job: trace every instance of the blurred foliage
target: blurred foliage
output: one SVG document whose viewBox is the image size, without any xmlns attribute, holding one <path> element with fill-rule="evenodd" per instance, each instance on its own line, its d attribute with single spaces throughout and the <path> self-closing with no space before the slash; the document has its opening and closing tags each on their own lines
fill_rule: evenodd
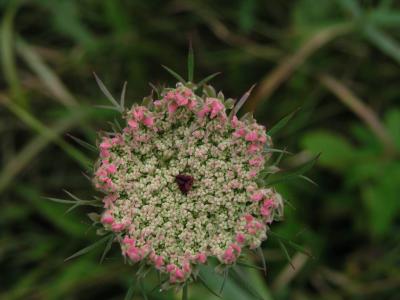
<svg viewBox="0 0 400 300">
<path fill-rule="evenodd" d="M 134 299 L 142 299 L 140 285 L 146 290 L 148 299 L 179 299 L 172 291 L 165 294 L 158 292 L 156 278 L 132 285 L 134 269 L 123 265 L 117 246 L 113 248 L 103 264 L 99 264 L 102 247 L 74 260 L 64 262 L 65 258 L 98 239 L 93 231 L 83 209 L 64 214 L 66 207 L 44 200 L 43 196 L 63 196 L 60 191 L 64 188 L 84 198 L 93 195 L 92 186 L 78 170 L 87 171 L 87 163 L 96 155 L 79 146 L 66 132 L 95 144 L 95 131 L 117 117 L 115 113 L 94 107 L 106 103 L 92 76 L 94 70 L 114 93 L 119 92 L 124 81 L 128 81 L 127 99 L 132 103 L 151 93 L 147 82 L 173 84 L 172 78 L 161 67 L 162 63 L 184 74 L 188 40 L 192 39 L 196 55 L 196 80 L 218 71 L 224 72 L 212 81 L 228 96 L 238 98 L 254 83 L 259 83 L 244 109 L 254 110 L 259 121 L 269 127 L 291 111 L 302 108 L 285 128 L 274 138 L 277 146 L 299 154 L 286 157 L 283 162 L 286 167 L 298 166 L 317 153 L 323 152 L 317 164 L 308 175 L 318 186 L 302 180 L 294 180 L 277 186 L 290 202 L 286 207 L 286 221 L 273 226 L 274 232 L 306 247 L 314 256 L 309 258 L 288 243 L 286 255 L 273 235 L 263 244 L 268 270 L 266 278 L 259 270 L 240 267 L 224 286 L 223 299 L 329 299 L 398 299 L 400 287 L 400 252 L 398 235 L 400 224 L 400 104 L 400 2 L 395 0 L 328 0 L 264 1 L 258 0 L 204 1 L 44 0 L 1 1 L 0 48 L 1 55 L 0 96 L 0 148 L 1 158 L 0 181 L 0 266 L 0 299 L 123 299 L 130 285 Z M 190 299 L 218 299 L 200 284 L 189 289 Z M 204 279 L 210 288 L 218 291 L 222 281 L 205 268 Z M 253 264 L 262 264 L 258 255 L 250 255 Z M 237 277 L 246 277 L 245 285 Z M 292 268 L 286 258 L 291 255 Z"/>
</svg>

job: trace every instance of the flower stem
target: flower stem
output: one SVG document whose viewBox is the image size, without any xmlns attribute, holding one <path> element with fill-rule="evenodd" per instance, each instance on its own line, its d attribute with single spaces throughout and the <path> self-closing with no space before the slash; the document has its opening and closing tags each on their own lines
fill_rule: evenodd
<svg viewBox="0 0 400 300">
<path fill-rule="evenodd" d="M 188 300 L 188 285 L 187 283 L 183 286 L 182 295 L 182 300 Z"/>
</svg>

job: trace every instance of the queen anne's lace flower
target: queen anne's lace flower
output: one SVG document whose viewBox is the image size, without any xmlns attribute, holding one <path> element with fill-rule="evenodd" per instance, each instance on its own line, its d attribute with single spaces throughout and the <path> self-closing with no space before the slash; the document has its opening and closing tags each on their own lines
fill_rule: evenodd
<svg viewBox="0 0 400 300">
<path fill-rule="evenodd" d="M 105 209 L 100 219 L 106 230 L 116 233 L 124 256 L 133 262 L 146 261 L 162 272 L 169 273 L 170 283 L 181 283 L 189 278 L 196 264 L 204 264 L 210 256 L 216 257 L 222 264 L 234 264 L 239 257 L 243 247 L 256 248 L 265 238 L 269 224 L 282 213 L 282 197 L 272 189 L 262 187 L 257 180 L 268 158 L 264 150 L 272 141 L 263 128 L 250 118 L 239 119 L 235 116 L 228 117 L 225 100 L 212 97 L 197 96 L 191 88 L 179 83 L 175 89 L 164 89 L 159 99 L 146 106 L 134 105 L 125 115 L 127 125 L 122 132 L 103 138 L 100 144 L 100 158 L 96 167 L 94 180 L 95 186 L 106 194 L 103 200 Z"/>
</svg>

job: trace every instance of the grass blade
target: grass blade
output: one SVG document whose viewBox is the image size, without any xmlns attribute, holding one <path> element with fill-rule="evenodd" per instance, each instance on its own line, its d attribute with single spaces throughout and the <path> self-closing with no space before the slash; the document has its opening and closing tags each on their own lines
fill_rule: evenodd
<svg viewBox="0 0 400 300">
<path fill-rule="evenodd" d="M 272 231 L 269 231 L 269 234 L 274 237 L 281 241 L 286 243 L 294 249 L 312 258 L 314 258 L 314 257 L 308 250 L 296 243 L 287 238 L 280 235 Z"/>
<path fill-rule="evenodd" d="M 380 30 L 374 26 L 368 26 L 366 29 L 366 35 L 369 40 L 378 48 L 384 53 L 389 56 L 393 58 L 395 60 L 400 64 L 400 44 L 395 40 L 384 32 Z"/>
<path fill-rule="evenodd" d="M 107 105 L 94 105 L 94 107 L 98 108 L 111 110 L 120 112 L 119 108 L 113 106 Z"/>
<path fill-rule="evenodd" d="M 243 267 L 250 268 L 262 271 L 263 271 L 265 270 L 261 267 L 254 265 L 243 262 L 241 262 L 237 261 L 236 264 Z"/>
<path fill-rule="evenodd" d="M 227 268 L 224 270 L 224 274 L 223 281 L 220 288 L 219 294 L 221 295 L 224 289 L 225 285 L 228 275 L 229 272 Z"/>
<path fill-rule="evenodd" d="M 13 97 L 19 106 L 27 107 L 28 103 L 22 89 L 20 80 L 18 76 L 14 46 L 15 39 L 14 34 L 14 24 L 13 24 L 15 16 L 20 5 L 19 1 L 10 1 L 2 16 L 2 20 L 0 28 L 0 49 L 2 68 L 4 78 L 10 87 L 12 97 Z"/>
<path fill-rule="evenodd" d="M 286 154 L 285 151 L 286 153 L 286 148 L 281 152 L 280 152 L 279 156 L 278 156 L 273 165 L 278 166 L 280 163 L 282 159 L 284 154 Z"/>
<path fill-rule="evenodd" d="M 261 247 L 259 247 L 258 246 L 257 251 L 260 257 L 262 262 L 262 266 L 263 266 L 262 268 L 264 272 L 265 276 L 267 273 L 267 268 L 264 254 Z"/>
<path fill-rule="evenodd" d="M 186 84 L 186 81 L 177 73 L 171 69 L 163 65 L 161 66 L 175 78 L 180 82 Z"/>
<path fill-rule="evenodd" d="M 50 197 L 45 197 L 46 200 L 49 200 L 57 203 L 68 204 L 74 204 L 77 202 L 74 200 L 69 200 L 56 198 Z"/>
<path fill-rule="evenodd" d="M 72 259 L 85 254 L 89 252 L 100 245 L 106 242 L 110 237 L 110 235 L 108 235 L 104 237 L 91 245 L 82 249 L 65 259 L 64 261 L 68 261 Z"/>
<path fill-rule="evenodd" d="M 66 87 L 60 79 L 54 72 L 52 69 L 47 66 L 43 60 L 26 42 L 21 39 L 17 40 L 16 47 L 18 52 L 29 66 L 37 75 L 54 97 L 56 99 L 61 103 L 67 107 L 75 107 L 79 104 L 72 94 Z"/>
<path fill-rule="evenodd" d="M 220 73 L 221 75 L 221 72 L 217 72 L 215 73 L 214 73 L 201 80 L 198 84 L 197 82 L 197 86 L 199 86 L 199 87 L 205 84 L 211 80 L 215 77 L 219 75 Z"/>
<path fill-rule="evenodd" d="M 298 177 L 310 183 L 315 186 L 318 186 L 318 184 L 314 181 L 308 177 L 304 175 L 299 175 Z"/>
<path fill-rule="evenodd" d="M 148 300 L 148 298 L 144 287 L 143 284 L 142 280 L 139 279 L 138 281 L 140 290 L 144 300 Z"/>
<path fill-rule="evenodd" d="M 264 153 L 280 153 L 281 155 L 285 154 L 290 155 L 294 154 L 290 152 L 285 150 L 286 149 L 281 150 L 283 149 L 278 149 L 265 147 Z"/>
<path fill-rule="evenodd" d="M 61 138 L 60 139 L 60 134 L 77 125 L 85 117 L 90 117 L 91 115 L 88 110 L 81 110 L 67 116 L 51 126 L 52 127 L 47 127 L 27 111 L 22 108 L 11 101 L 7 97 L 0 94 L 0 103 L 4 104 L 7 108 L 25 123 L 34 130 L 38 132 L 38 135 L 31 139 L 23 149 L 4 165 L 0 173 L 0 192 L 4 190 L 23 168 L 41 151 L 51 142 L 55 142 L 60 148 L 82 166 L 86 168 L 92 164 L 91 160 L 84 154 Z"/>
<path fill-rule="evenodd" d="M 279 121 L 269 130 L 267 132 L 268 135 L 272 136 L 278 132 L 284 127 L 288 124 L 287 123 L 294 117 L 294 115 L 301 109 L 299 108 L 287 115 Z"/>
<path fill-rule="evenodd" d="M 283 181 L 290 180 L 296 178 L 297 178 L 301 175 L 302 175 L 311 169 L 319 158 L 320 154 L 319 154 L 308 161 L 296 167 L 289 170 L 286 170 L 282 171 L 272 174 L 268 177 L 267 184 L 268 185 L 273 185 Z"/>
<path fill-rule="evenodd" d="M 231 118 L 237 114 L 237 113 L 245 103 L 248 98 L 250 95 L 252 91 L 256 85 L 254 83 L 250 88 L 240 99 L 234 107 L 232 111 L 231 112 L 229 117 Z"/>
<path fill-rule="evenodd" d="M 136 288 L 136 283 L 133 279 L 131 283 L 127 292 L 125 296 L 124 300 L 132 300 L 134 294 L 135 286 Z"/>
<path fill-rule="evenodd" d="M 64 215 L 68 214 L 69 213 L 75 209 L 76 208 L 82 205 L 78 202 L 76 202 L 76 203 L 67 209 L 67 211 L 65 211 Z"/>
<path fill-rule="evenodd" d="M 83 200 L 79 198 L 70 192 L 64 189 L 63 191 L 69 196 L 75 200 L 77 201 L 81 201 Z"/>
<path fill-rule="evenodd" d="M 85 141 L 72 135 L 68 133 L 67 132 L 67 136 L 74 140 L 77 143 L 81 146 L 88 150 L 96 152 L 98 151 L 96 147 Z"/>
<path fill-rule="evenodd" d="M 124 109 L 125 107 L 125 99 L 126 93 L 127 81 L 125 81 L 123 85 L 122 92 L 121 90 L 120 103 L 120 107 Z"/>
<path fill-rule="evenodd" d="M 109 252 L 112 246 L 112 244 L 114 240 L 114 236 L 112 235 L 110 235 L 110 236 L 109 240 L 108 240 L 102 255 L 100 260 L 100 264 L 102 264 L 103 263 L 105 258 L 106 258 L 106 256 Z"/>
<path fill-rule="evenodd" d="M 189 82 L 193 82 L 194 78 L 194 56 L 192 44 L 190 41 L 188 56 L 188 80 Z"/>
<path fill-rule="evenodd" d="M 123 112 L 123 109 L 119 104 L 114 98 L 105 86 L 103 82 L 100 79 L 94 71 L 93 74 L 98 85 L 101 90 L 106 97 L 115 107 L 118 111 Z"/>
</svg>

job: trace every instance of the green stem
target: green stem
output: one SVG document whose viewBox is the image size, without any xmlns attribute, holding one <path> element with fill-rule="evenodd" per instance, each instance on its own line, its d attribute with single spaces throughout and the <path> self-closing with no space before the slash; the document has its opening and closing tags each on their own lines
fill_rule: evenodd
<svg viewBox="0 0 400 300">
<path fill-rule="evenodd" d="M 186 283 L 183 287 L 182 296 L 182 300 L 188 300 L 188 284 Z"/>
</svg>

